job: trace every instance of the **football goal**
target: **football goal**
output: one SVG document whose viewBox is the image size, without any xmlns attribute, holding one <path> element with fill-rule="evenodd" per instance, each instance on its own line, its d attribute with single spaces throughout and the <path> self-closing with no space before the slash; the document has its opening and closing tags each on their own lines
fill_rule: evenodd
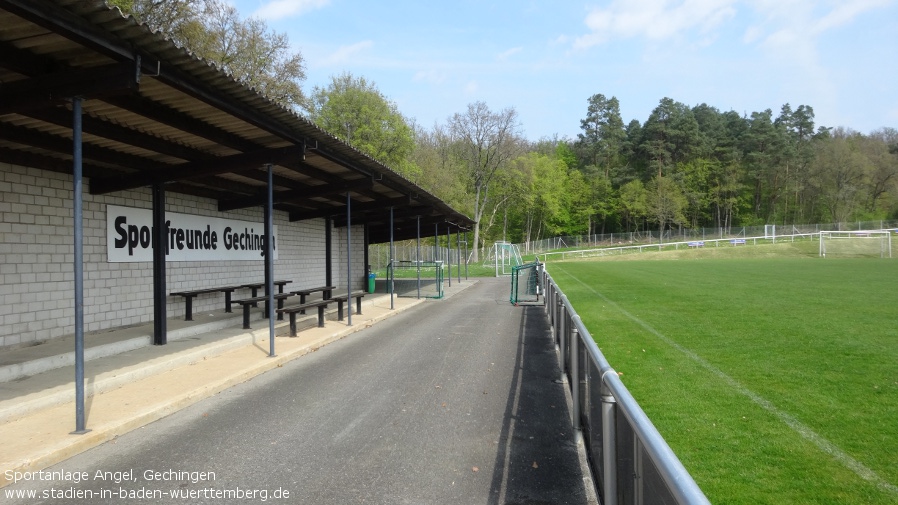
<svg viewBox="0 0 898 505">
<path fill-rule="evenodd" d="M 850 258 L 869 257 L 892 258 L 892 230 L 863 230 L 861 231 L 819 231 L 819 255 L 824 258 L 828 257 L 832 258 L 841 257 Z"/>
<path fill-rule="evenodd" d="M 411 297 L 440 298 L 444 297 L 444 265 L 442 261 L 394 261 L 388 265 L 387 282 L 391 284 L 396 295 L 402 297 Z"/>
<path fill-rule="evenodd" d="M 517 245 L 506 242 L 496 242 L 490 250 L 488 255 L 483 265 L 485 267 L 493 267 L 495 270 L 495 276 L 506 275 L 511 275 L 513 267 L 518 266 L 523 264 L 520 251 Z"/>
<path fill-rule="evenodd" d="M 512 267 L 510 301 L 514 306 L 521 302 L 535 302 L 539 300 L 540 288 L 540 263 L 536 261 L 532 263 Z"/>
</svg>

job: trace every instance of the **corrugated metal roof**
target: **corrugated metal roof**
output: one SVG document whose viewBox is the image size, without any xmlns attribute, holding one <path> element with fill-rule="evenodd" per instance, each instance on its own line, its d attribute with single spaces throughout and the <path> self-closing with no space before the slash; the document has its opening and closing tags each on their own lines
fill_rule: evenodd
<svg viewBox="0 0 898 505">
<path fill-rule="evenodd" d="M 389 207 L 396 208 L 396 238 L 414 237 L 419 214 L 426 224 L 449 222 L 467 228 L 473 221 L 390 169 L 324 131 L 303 116 L 268 99 L 223 72 L 99 0 L 0 0 L 0 160 L 50 170 L 65 170 L 71 158 L 71 96 L 83 96 L 84 164 L 91 192 L 110 192 L 157 183 L 166 183 L 168 190 L 218 199 L 220 207 L 251 204 L 265 186 L 264 165 L 275 163 L 276 209 L 289 212 L 292 219 L 333 216 L 338 225 L 345 216 L 346 191 L 351 193 L 354 223 L 368 221 L 372 242 L 388 240 Z"/>
</svg>

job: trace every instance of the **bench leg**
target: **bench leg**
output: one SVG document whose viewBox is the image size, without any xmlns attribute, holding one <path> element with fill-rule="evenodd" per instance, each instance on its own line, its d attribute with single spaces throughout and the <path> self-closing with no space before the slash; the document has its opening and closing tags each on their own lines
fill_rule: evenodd
<svg viewBox="0 0 898 505">
<path fill-rule="evenodd" d="M 243 304 L 243 329 L 250 329 L 250 314 L 251 304 Z"/>
<path fill-rule="evenodd" d="M 357 309 L 356 314 L 360 314 L 359 315 L 362 313 L 361 309 L 362 297 L 358 297 L 356 298 L 357 302 Z"/>
<path fill-rule="evenodd" d="M 290 312 L 289 317 L 290 336 L 292 337 L 296 337 L 297 335 L 296 318 L 296 313 L 294 312 Z"/>
<path fill-rule="evenodd" d="M 306 295 L 304 294 L 300 294 L 300 305 L 305 304 L 306 300 Z M 305 314 L 305 309 L 300 310 L 300 314 Z"/>
<path fill-rule="evenodd" d="M 192 321 L 192 296 L 186 296 L 185 322 L 186 321 Z"/>
<path fill-rule="evenodd" d="M 257 297 L 258 289 L 256 288 L 251 288 L 251 298 L 255 298 Z M 258 305 L 257 303 L 253 303 L 252 305 L 253 307 L 257 307 Z"/>
<path fill-rule="evenodd" d="M 343 313 L 343 301 L 338 301 L 338 321 L 343 321 L 344 318 Z"/>
<path fill-rule="evenodd" d="M 283 309 L 284 303 L 284 298 L 280 298 L 279 300 L 278 298 L 278 309 Z M 277 320 L 282 321 L 283 319 L 283 313 L 279 312 L 277 316 Z"/>
<path fill-rule="evenodd" d="M 325 305 L 320 305 L 317 307 L 318 311 L 318 327 L 321 328 L 325 327 L 324 320 L 325 322 Z"/>
<path fill-rule="evenodd" d="M 231 307 L 231 292 L 226 290 L 225 295 L 225 311 L 226 313 L 230 313 L 232 312 Z"/>
</svg>

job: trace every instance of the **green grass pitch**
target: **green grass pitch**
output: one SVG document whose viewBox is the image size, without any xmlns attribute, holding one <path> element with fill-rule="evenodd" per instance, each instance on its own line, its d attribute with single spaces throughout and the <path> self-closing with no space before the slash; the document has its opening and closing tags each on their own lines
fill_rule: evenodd
<svg viewBox="0 0 898 505">
<path fill-rule="evenodd" d="M 567 295 L 610 362 L 712 503 L 777 504 L 898 504 L 898 259 L 825 259 L 808 257 L 748 257 L 630 261 L 550 262 L 546 268 Z"/>
</svg>

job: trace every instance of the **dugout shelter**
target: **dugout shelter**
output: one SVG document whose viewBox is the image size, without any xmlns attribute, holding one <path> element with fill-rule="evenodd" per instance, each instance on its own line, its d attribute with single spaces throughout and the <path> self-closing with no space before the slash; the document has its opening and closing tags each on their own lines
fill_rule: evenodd
<svg viewBox="0 0 898 505">
<path fill-rule="evenodd" d="M 0 349 L 32 344 L 67 334 L 154 322 L 154 343 L 165 344 L 165 319 L 184 315 L 184 303 L 170 292 L 252 282 L 291 279 L 296 289 L 327 284 L 351 290 L 365 286 L 368 243 L 415 238 L 422 225 L 456 231 L 470 228 L 472 220 L 388 168 L 324 131 L 296 112 L 280 106 L 99 0 L 0 0 L 0 300 Z M 193 310 L 221 308 L 220 298 L 198 296 Z M 265 254 L 269 232 L 272 254 Z"/>
</svg>

